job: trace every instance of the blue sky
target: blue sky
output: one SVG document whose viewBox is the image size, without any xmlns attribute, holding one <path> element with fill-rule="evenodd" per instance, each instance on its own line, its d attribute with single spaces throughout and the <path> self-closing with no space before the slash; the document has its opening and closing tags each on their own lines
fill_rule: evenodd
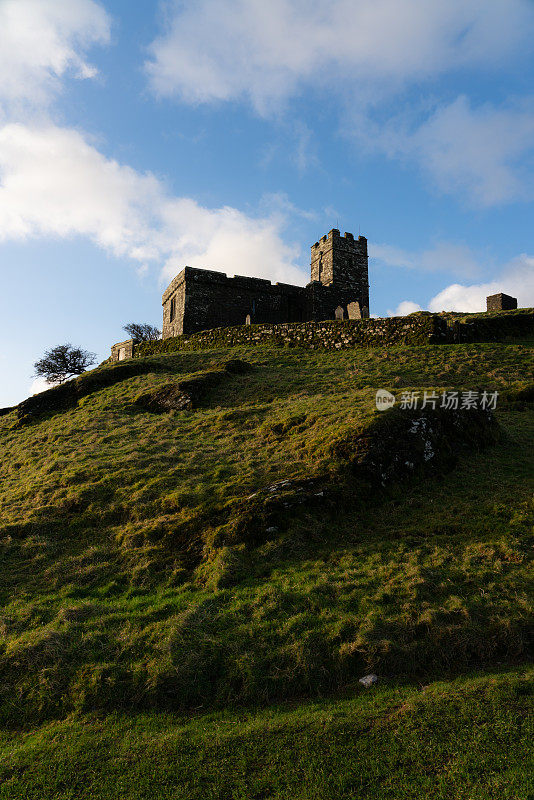
<svg viewBox="0 0 534 800">
<path fill-rule="evenodd" d="M 32 380 L 33 363 L 48 348 L 67 340 L 107 357 L 111 343 L 123 339 L 122 325 L 131 321 L 161 323 L 160 295 L 166 284 L 185 264 L 303 284 L 309 279 L 309 245 L 333 227 L 368 236 L 370 255 L 371 313 L 382 316 L 422 309 L 482 310 L 486 294 L 502 290 L 517 296 L 520 306 L 534 306 L 534 0 L 187 0 L 159 3 L 149 0 L 0 0 L 0 325 L 0 406 L 14 404 L 41 386 Z"/>
</svg>

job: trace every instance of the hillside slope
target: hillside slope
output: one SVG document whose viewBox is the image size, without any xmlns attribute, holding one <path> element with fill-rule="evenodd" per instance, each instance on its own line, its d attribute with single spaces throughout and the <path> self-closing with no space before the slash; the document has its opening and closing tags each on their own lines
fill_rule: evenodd
<svg viewBox="0 0 534 800">
<path fill-rule="evenodd" d="M 0 605 L 0 798 L 77 798 L 370 798 L 530 798 L 534 790 L 527 762 L 532 732 L 532 672 L 526 667 L 532 651 L 532 489 L 534 474 L 533 343 L 421 346 L 320 352 L 264 347 L 219 349 L 157 355 L 85 373 L 68 391 L 39 397 L 0 417 Z M 376 388 L 394 391 L 495 390 L 500 393 L 495 418 L 469 411 L 459 415 L 374 410 Z M 379 674 L 377 685 L 365 691 L 357 679 L 371 670 Z"/>
<path fill-rule="evenodd" d="M 14 412 L 0 419 L 2 507 L 2 650 L 0 654 L 0 714 L 5 722 L 37 719 L 100 708 L 185 708 L 233 702 L 268 701 L 334 690 L 370 669 L 392 678 L 437 677 L 499 662 L 516 663 L 527 658 L 532 628 L 528 562 L 533 420 L 529 403 L 514 401 L 534 371 L 529 343 L 408 347 L 332 353 L 258 348 L 179 353 L 136 362 L 141 375 L 121 376 L 114 366 L 86 375 L 92 390 L 76 404 L 20 425 Z M 343 455 L 343 444 L 375 426 L 374 395 L 378 387 L 406 390 L 485 389 L 508 393 L 498 407 L 499 441 L 488 449 L 461 452 L 455 469 L 447 462 L 384 487 L 363 481 Z M 200 377 L 203 388 L 190 410 L 147 410 L 147 399 L 167 393 L 169 385 L 197 386 Z M 227 359 L 248 361 L 251 371 L 223 371 Z M 266 497 L 272 505 L 273 490 L 279 501 L 272 516 L 256 498 Z M 308 484 L 312 489 L 300 504 L 294 501 Z"/>
<path fill-rule="evenodd" d="M 0 732 L 0 799 L 7 800 L 220 800 L 227 798 L 243 800 L 419 800 L 426 796 L 441 800 L 530 800 L 534 793 L 532 671 L 499 672 L 424 685 L 376 685 L 371 692 L 359 691 L 357 684 L 348 686 L 343 696 L 259 709 L 229 708 L 224 711 L 183 716 L 171 713 L 87 715 L 45 725 L 36 731 Z"/>
</svg>

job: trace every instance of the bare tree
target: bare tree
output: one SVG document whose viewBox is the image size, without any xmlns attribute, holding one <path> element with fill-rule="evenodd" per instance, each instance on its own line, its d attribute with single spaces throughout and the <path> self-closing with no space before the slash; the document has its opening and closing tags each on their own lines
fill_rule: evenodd
<svg viewBox="0 0 534 800">
<path fill-rule="evenodd" d="M 161 334 L 159 329 L 149 324 L 130 323 L 122 327 L 129 335 L 130 333 L 131 338 L 139 342 L 148 341 L 154 341 L 160 338 Z"/>
<path fill-rule="evenodd" d="M 45 352 L 45 356 L 34 364 L 35 374 L 36 377 L 44 377 L 47 383 L 53 384 L 58 383 L 62 383 L 69 379 L 86 371 L 88 367 L 95 363 L 96 355 L 68 343 L 63 345 L 59 345 Z"/>
</svg>

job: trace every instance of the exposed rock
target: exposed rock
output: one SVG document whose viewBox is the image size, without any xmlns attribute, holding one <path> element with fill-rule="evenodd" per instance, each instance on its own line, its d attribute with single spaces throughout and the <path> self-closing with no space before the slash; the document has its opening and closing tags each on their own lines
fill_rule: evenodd
<svg viewBox="0 0 534 800">
<path fill-rule="evenodd" d="M 170 382 L 159 388 L 139 395 L 134 401 L 135 405 L 151 412 L 158 413 L 174 410 L 190 410 L 195 408 L 204 398 L 208 392 L 233 376 L 250 372 L 254 368 L 248 362 L 237 359 L 233 359 L 226 362 L 223 369 L 200 373 L 180 382 Z"/>
<path fill-rule="evenodd" d="M 192 407 L 192 399 L 190 395 L 182 390 L 178 383 L 169 383 L 155 390 L 141 394 L 135 398 L 134 403 L 139 408 L 155 413 L 162 413 L 175 410 L 179 411 L 184 410 L 190 410 Z"/>
<path fill-rule="evenodd" d="M 372 424 L 363 430 L 357 430 L 332 444 L 332 467 L 327 473 L 312 478 L 288 479 L 269 484 L 239 501 L 235 505 L 227 532 L 229 541 L 259 541 L 276 528 L 282 532 L 288 521 L 288 513 L 336 506 L 340 493 L 354 492 L 355 502 L 365 501 L 370 495 L 375 499 L 377 491 L 390 484 L 408 479 L 418 471 L 447 470 L 453 467 L 462 449 L 477 450 L 496 442 L 501 434 L 491 411 L 479 409 L 447 410 L 443 409 L 405 410 L 397 407 L 380 413 Z"/>
<path fill-rule="evenodd" d="M 120 363 L 116 363 L 111 367 L 98 368 L 73 379 L 32 396 L 23 401 L 16 407 L 18 419 L 17 425 L 24 425 L 34 421 L 44 414 L 61 412 L 76 406 L 79 399 L 101 389 L 106 388 L 134 376 L 168 371 L 166 365 L 157 360 L 142 360 L 130 359 Z M 136 406 L 158 413 L 171 410 L 182 410 L 194 407 L 205 395 L 207 391 L 232 375 L 245 374 L 253 370 L 253 366 L 244 360 L 233 359 L 226 362 L 223 369 L 201 373 L 183 381 L 169 383 L 155 390 L 139 395 L 134 402 Z M 12 409 L 0 409 L 0 415 L 9 413 Z"/>
<path fill-rule="evenodd" d="M 194 375 L 193 377 L 182 381 L 178 384 L 179 389 L 190 397 L 193 409 L 203 399 L 209 390 L 216 387 L 229 378 L 229 373 L 224 370 L 215 370 Z"/>
<path fill-rule="evenodd" d="M 283 522 L 287 517 L 287 512 L 305 506 L 307 510 L 324 504 L 326 496 L 325 478 L 313 478 L 311 479 L 289 479 L 273 483 L 260 489 L 236 503 L 233 512 L 233 517 L 229 523 L 228 536 L 230 541 L 260 540 L 265 538 L 265 533 L 271 535 L 278 532 L 283 526 Z"/>
<path fill-rule="evenodd" d="M 375 684 L 378 680 L 378 676 L 374 674 L 369 674 L 359 679 L 359 683 L 363 685 L 366 688 L 368 688 Z"/>
<path fill-rule="evenodd" d="M 332 455 L 337 459 L 348 462 L 352 473 L 374 485 L 385 486 L 389 483 L 402 479 L 419 468 L 449 468 L 454 465 L 462 448 L 480 449 L 497 441 L 500 431 L 491 410 L 478 408 L 457 410 L 438 409 L 407 410 L 396 407 L 381 414 L 368 428 L 347 435 L 333 444 Z"/>
</svg>

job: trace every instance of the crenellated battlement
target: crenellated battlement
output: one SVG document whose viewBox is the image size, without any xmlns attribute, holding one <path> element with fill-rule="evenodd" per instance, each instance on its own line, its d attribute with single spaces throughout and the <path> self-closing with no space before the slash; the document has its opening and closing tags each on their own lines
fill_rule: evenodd
<svg viewBox="0 0 534 800">
<path fill-rule="evenodd" d="M 355 239 L 353 233 L 347 232 L 342 237 L 338 229 L 333 229 L 311 247 L 311 282 L 328 288 L 328 293 L 337 297 L 338 301 L 334 310 L 338 318 L 355 315 L 365 317 L 369 312 L 367 239 L 361 236 Z M 313 292 L 318 293 L 315 287 Z"/>
<path fill-rule="evenodd" d="M 345 232 L 343 237 L 338 229 L 333 229 L 327 234 L 326 234 L 319 240 L 312 245 L 312 251 L 318 250 L 329 242 L 336 242 L 336 244 L 343 246 L 343 244 L 354 245 L 363 248 L 367 246 L 367 239 L 360 235 L 356 240 L 353 234 L 349 232 Z"/>
</svg>

